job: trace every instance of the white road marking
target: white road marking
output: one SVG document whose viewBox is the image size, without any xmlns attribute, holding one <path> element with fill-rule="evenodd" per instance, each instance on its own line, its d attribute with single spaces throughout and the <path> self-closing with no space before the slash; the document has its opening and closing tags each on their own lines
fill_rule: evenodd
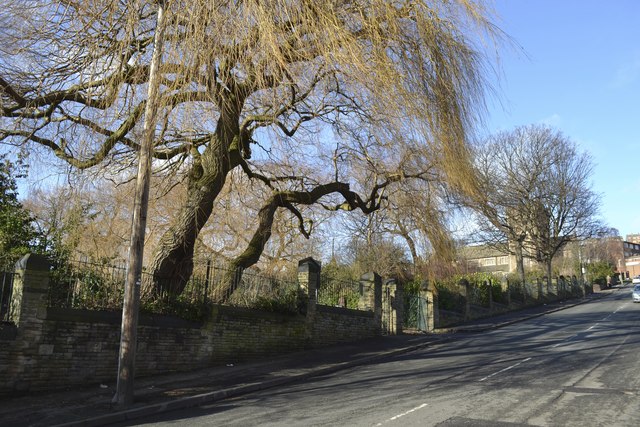
<svg viewBox="0 0 640 427">
<path fill-rule="evenodd" d="M 521 364 L 531 360 L 531 356 L 515 364 L 496 372 L 481 379 L 478 381 L 480 382 L 484 381 L 494 376 L 509 370 L 518 366 Z"/>
<path fill-rule="evenodd" d="M 618 307 L 616 310 L 605 317 L 599 322 L 597 322 L 593 325 L 586 329 L 585 332 L 591 331 L 593 329 L 598 326 L 600 322 L 608 320 L 612 315 L 617 313 L 620 310 L 625 308 L 627 304 Z M 564 344 L 565 342 L 570 341 L 577 337 L 578 337 L 578 335 L 574 335 L 567 338 L 561 342 L 556 344 L 552 346 L 552 348 L 556 348 L 559 346 Z"/>
<path fill-rule="evenodd" d="M 529 358 L 523 360 L 513 365 L 496 372 L 485 377 L 479 380 L 480 383 L 494 376 L 509 370 L 527 361 L 531 360 L 530 356 Z M 563 341 L 552 346 L 552 348 L 556 348 L 564 344 L 568 341 L 570 341 L 578 337 L 578 334 L 565 338 Z M 612 315 L 617 313 L 620 310 L 625 308 L 628 303 L 626 303 L 623 305 L 618 307 L 615 311 L 605 317 L 600 321 L 605 321 L 609 319 Z M 599 325 L 600 322 L 596 322 L 595 324 L 587 328 L 585 332 L 590 331 Z"/>
<path fill-rule="evenodd" d="M 404 416 L 421 409 L 427 406 L 427 405 L 428 404 L 424 403 L 423 404 L 419 406 L 405 412 L 392 417 L 385 421 L 376 425 L 376 427 L 379 427 L 386 423 L 397 420 L 398 419 Z"/>
<path fill-rule="evenodd" d="M 621 310 L 625 309 L 628 304 L 629 303 L 625 303 L 625 304 L 618 307 L 618 309 L 616 309 L 616 311 L 613 312 L 616 313 L 620 310 Z"/>
</svg>

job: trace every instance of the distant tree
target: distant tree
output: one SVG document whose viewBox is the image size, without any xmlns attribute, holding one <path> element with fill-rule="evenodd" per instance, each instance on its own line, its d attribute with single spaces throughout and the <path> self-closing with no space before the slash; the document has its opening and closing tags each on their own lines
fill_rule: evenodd
<svg viewBox="0 0 640 427">
<path fill-rule="evenodd" d="M 595 261 L 595 262 L 588 264 L 586 268 L 587 273 L 591 281 L 597 283 L 604 286 L 607 282 L 607 277 L 613 277 L 615 270 L 614 264 L 607 261 Z"/>
<path fill-rule="evenodd" d="M 617 229 L 613 228 L 607 229 L 605 228 L 602 233 L 591 239 L 585 240 L 580 247 L 582 260 L 587 264 L 598 262 L 604 262 L 614 266 L 618 266 L 623 255 L 624 248 L 621 243 L 622 239 Z"/>
<path fill-rule="evenodd" d="M 511 131 L 500 132 L 479 143 L 475 148 L 475 169 L 481 191 L 474 197 L 464 200 L 477 214 L 478 233 L 475 240 L 515 256 L 517 274 L 523 284 L 525 280 L 524 261 L 524 248 L 530 226 L 527 219 L 532 197 L 545 173 L 548 148 L 545 141 L 551 130 L 530 126 L 517 128 Z"/>
<path fill-rule="evenodd" d="M 592 172 L 592 163 L 587 153 L 579 153 L 574 143 L 559 132 L 542 125 L 530 125 L 499 133 L 489 138 L 477 147 L 475 160 L 476 170 L 481 190 L 477 195 L 466 200 L 467 205 L 478 213 L 479 239 L 505 252 L 515 255 L 518 275 L 523 282 L 525 278 L 523 258 L 529 257 L 545 265 L 548 279 L 551 280 L 551 269 L 554 256 L 570 241 L 585 239 L 598 234 L 602 227 L 597 218 L 599 199 L 591 188 L 589 180 Z"/>
<path fill-rule="evenodd" d="M 543 173 L 526 206 L 526 214 L 523 218 L 529 227 L 526 243 L 529 254 L 534 254 L 536 260 L 546 266 L 547 281 L 551 281 L 553 259 L 569 242 L 583 240 L 600 235 L 604 227 L 599 218 L 599 197 L 592 189 L 591 178 L 593 171 L 593 164 L 589 154 L 579 151 L 575 143 L 557 131 L 548 132 L 547 128 L 533 128 L 533 134 L 539 136 L 546 157 L 540 157 L 540 161 L 547 163 Z"/>
<path fill-rule="evenodd" d="M 38 233 L 33 224 L 33 218 L 30 212 L 23 207 L 18 198 L 16 179 L 24 176 L 20 163 L 15 164 L 8 159 L 6 155 L 0 155 L 0 267 L 14 262 L 23 255 L 30 252 L 39 250 Z"/>
</svg>

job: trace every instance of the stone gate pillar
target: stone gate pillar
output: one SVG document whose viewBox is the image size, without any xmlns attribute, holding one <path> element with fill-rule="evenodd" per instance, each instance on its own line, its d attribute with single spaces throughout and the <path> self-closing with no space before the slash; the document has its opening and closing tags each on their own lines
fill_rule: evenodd
<svg viewBox="0 0 640 427">
<path fill-rule="evenodd" d="M 431 282 L 427 282 L 426 287 L 424 291 L 427 302 L 427 331 L 433 331 L 440 326 L 439 316 L 439 310 L 437 289 L 435 288 L 435 284 Z"/>
<path fill-rule="evenodd" d="M 493 298 L 493 284 L 491 280 L 488 280 L 484 282 L 487 287 L 488 291 L 488 300 L 489 308 L 490 312 L 493 312 L 494 307 Z"/>
<path fill-rule="evenodd" d="M 470 283 L 466 279 L 462 279 L 459 283 L 460 291 L 463 296 L 465 301 L 464 314 L 464 320 L 469 320 L 471 317 L 471 312 L 470 289 Z"/>
<path fill-rule="evenodd" d="M 503 276 L 501 279 L 501 287 L 503 294 L 506 293 L 507 306 L 511 307 L 511 290 L 509 285 L 509 281 L 507 277 Z"/>
<path fill-rule="evenodd" d="M 15 270 L 16 274 L 14 279 L 13 288 L 11 299 L 10 320 L 14 322 L 19 328 L 24 327 L 31 323 L 41 324 L 46 317 L 46 311 L 48 303 L 50 263 L 44 256 L 33 254 L 26 255 L 16 263 Z"/>
<path fill-rule="evenodd" d="M 307 294 L 309 299 L 309 304 L 315 306 L 317 303 L 317 293 L 320 283 L 321 264 L 310 256 L 300 261 L 298 267 L 298 282 L 301 290 Z"/>
<path fill-rule="evenodd" d="M 536 285 L 538 294 L 538 298 L 536 299 L 543 299 L 547 297 L 548 291 L 546 294 L 544 291 L 543 285 L 540 279 L 541 278 L 536 278 Z"/>
<path fill-rule="evenodd" d="M 321 264 L 317 261 L 310 257 L 300 260 L 298 267 L 298 284 L 302 292 L 307 294 L 308 298 L 306 317 L 306 337 L 307 345 L 311 346 L 313 342 L 313 334 L 316 312 L 318 289 L 320 285 L 320 280 Z"/>
<path fill-rule="evenodd" d="M 401 284 L 396 283 L 395 279 L 391 279 L 386 281 L 383 286 L 382 299 L 382 305 L 383 309 L 382 314 L 383 333 L 394 335 L 402 334 L 404 315 L 404 302 L 403 289 Z"/>
<path fill-rule="evenodd" d="M 31 382 L 39 377 L 38 363 L 25 363 L 25 361 L 37 361 L 40 356 L 53 354 L 54 346 L 43 342 L 43 331 L 47 313 L 49 285 L 50 263 L 46 258 L 40 255 L 28 254 L 16 263 L 12 294 L 11 296 L 10 321 L 14 322 L 17 328 L 16 345 L 17 351 L 10 355 L 9 368 L 4 374 L 14 390 L 23 392 L 31 389 Z"/>
<path fill-rule="evenodd" d="M 382 281 L 381 276 L 374 272 L 370 272 L 363 275 L 360 279 L 360 298 L 358 304 L 358 310 L 373 311 L 374 315 L 374 321 L 382 330 Z"/>
</svg>

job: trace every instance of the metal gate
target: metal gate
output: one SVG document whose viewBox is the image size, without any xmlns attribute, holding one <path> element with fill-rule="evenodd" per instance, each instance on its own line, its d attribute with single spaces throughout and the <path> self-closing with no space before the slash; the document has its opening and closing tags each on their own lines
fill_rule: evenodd
<svg viewBox="0 0 640 427">
<path fill-rule="evenodd" d="M 428 331 L 428 325 L 427 321 L 428 315 L 428 308 L 427 299 L 419 295 L 408 295 L 404 302 L 406 302 L 404 314 L 404 328 L 411 330 L 416 330 L 426 332 Z"/>
</svg>

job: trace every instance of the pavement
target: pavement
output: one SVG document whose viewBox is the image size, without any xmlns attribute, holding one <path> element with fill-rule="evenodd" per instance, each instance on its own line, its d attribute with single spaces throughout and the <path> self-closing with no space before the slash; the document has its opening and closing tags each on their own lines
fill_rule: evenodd
<svg viewBox="0 0 640 427">
<path fill-rule="evenodd" d="M 597 292 L 582 299 L 575 299 L 528 308 L 466 323 L 454 327 L 437 330 L 433 333 L 410 333 L 394 336 L 383 336 L 352 343 L 294 353 L 259 362 L 213 367 L 192 372 L 167 374 L 135 379 L 135 403 L 126 409 L 112 407 L 110 402 L 115 390 L 115 383 L 110 383 L 45 393 L 33 393 L 21 396 L 0 398 L 0 426 L 101 426 L 125 421 L 135 424 L 136 419 L 173 410 L 192 407 L 304 380 L 316 376 L 324 375 L 412 351 L 447 342 L 466 333 L 478 333 L 494 329 L 594 300 L 611 294 L 616 288 Z"/>
</svg>

